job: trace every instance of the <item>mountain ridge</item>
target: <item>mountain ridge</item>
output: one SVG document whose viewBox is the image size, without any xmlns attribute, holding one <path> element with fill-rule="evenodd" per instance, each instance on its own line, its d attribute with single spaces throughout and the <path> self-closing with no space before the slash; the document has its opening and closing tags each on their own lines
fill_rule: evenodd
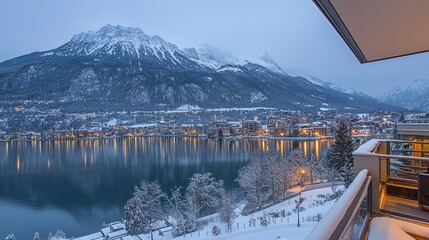
<svg viewBox="0 0 429 240">
<path fill-rule="evenodd" d="M 318 111 L 328 109 L 342 111 L 347 110 L 362 111 L 396 108 L 380 102 L 366 95 L 338 91 L 325 84 L 315 84 L 304 77 L 297 77 L 285 73 L 267 53 L 257 60 L 241 60 L 219 49 L 206 45 L 199 48 L 188 48 L 182 49 L 156 35 L 152 36 L 146 35 L 141 29 L 107 25 L 96 31 L 90 31 L 77 34 L 68 42 L 55 49 L 25 55 L 0 63 L 0 101 L 35 101 L 46 102 L 48 108 L 58 108 L 70 111 L 91 111 L 103 109 L 159 109 L 165 108 L 174 109 L 185 104 L 209 108 L 216 107 L 273 107 L 285 109 Z"/>
<path fill-rule="evenodd" d="M 393 104 L 401 107 L 409 109 L 422 110 L 429 110 L 429 79 L 418 79 L 399 85 L 395 86 L 388 90 L 384 93 L 379 96 L 378 95 L 378 99 L 389 104 Z"/>
</svg>

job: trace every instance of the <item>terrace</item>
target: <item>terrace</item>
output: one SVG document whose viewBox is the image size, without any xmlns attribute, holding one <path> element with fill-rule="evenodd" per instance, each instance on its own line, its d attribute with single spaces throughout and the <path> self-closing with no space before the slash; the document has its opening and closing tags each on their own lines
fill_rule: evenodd
<svg viewBox="0 0 429 240">
<path fill-rule="evenodd" d="M 429 204 L 425 198 L 429 190 L 429 186 L 426 182 L 429 178 L 429 174 L 424 173 L 429 167 L 429 141 L 418 136 L 408 136 L 406 138 L 412 140 L 393 140 L 373 139 L 364 144 L 354 152 L 354 161 L 356 178 L 344 194 L 328 214 L 316 227 L 307 239 L 318 239 L 322 235 L 327 237 L 323 239 L 379 239 L 381 235 L 383 239 L 429 239 L 429 212 L 425 211 Z"/>
</svg>

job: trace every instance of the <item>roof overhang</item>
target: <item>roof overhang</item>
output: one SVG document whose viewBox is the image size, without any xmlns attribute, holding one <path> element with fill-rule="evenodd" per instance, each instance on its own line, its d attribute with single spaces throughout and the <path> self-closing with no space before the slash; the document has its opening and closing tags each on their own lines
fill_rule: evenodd
<svg viewBox="0 0 429 240">
<path fill-rule="evenodd" d="M 313 0 L 321 11 L 341 36 L 360 62 L 364 63 L 397 57 L 429 51 L 429 0 Z"/>
</svg>

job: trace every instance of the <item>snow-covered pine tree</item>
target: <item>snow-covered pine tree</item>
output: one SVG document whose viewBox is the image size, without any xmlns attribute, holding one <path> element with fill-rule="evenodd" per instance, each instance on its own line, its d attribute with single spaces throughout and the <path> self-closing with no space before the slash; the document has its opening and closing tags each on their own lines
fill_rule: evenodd
<svg viewBox="0 0 429 240">
<path fill-rule="evenodd" d="M 57 229 L 56 233 L 53 235 L 51 231 L 49 234 L 47 240 L 66 240 L 67 238 L 66 239 L 66 234 L 61 230 Z M 33 238 L 34 240 L 34 235 Z"/>
<path fill-rule="evenodd" d="M 221 218 L 221 221 L 227 224 L 228 232 L 232 232 L 232 227 L 234 220 L 237 216 L 235 212 L 235 204 L 236 204 L 235 200 L 235 196 L 232 192 L 228 192 L 224 191 L 221 194 L 221 200 L 220 198 L 219 208 L 218 212 Z"/>
<path fill-rule="evenodd" d="M 143 218 L 143 216 L 141 213 L 140 205 L 141 205 L 136 197 L 132 197 L 132 198 L 128 200 L 124 207 L 125 221 L 126 229 L 130 234 L 134 235 L 142 233 L 145 225 Z M 139 191 L 137 187 L 135 187 L 135 191 Z"/>
<path fill-rule="evenodd" d="M 54 236 L 54 239 L 66 239 L 66 234 L 64 233 L 65 232 L 59 229 L 58 228 Z"/>
<path fill-rule="evenodd" d="M 41 240 L 40 236 L 38 232 L 35 232 L 33 236 L 33 240 Z"/>
<path fill-rule="evenodd" d="M 208 207 L 216 207 L 221 191 L 223 188 L 223 181 L 221 180 L 217 181 L 212 175 L 211 173 L 205 173 L 201 174 L 196 172 L 189 180 L 188 185 L 186 189 L 186 198 L 188 201 L 190 208 L 196 217 L 199 217 L 202 209 Z"/>
<path fill-rule="evenodd" d="M 354 141 L 353 141 L 350 128 L 349 122 L 343 119 L 341 119 L 337 127 L 335 135 L 335 141 L 331 147 L 328 151 L 327 157 L 328 165 L 329 166 L 337 170 L 344 182 L 347 188 L 353 180 L 354 176 L 354 171 L 353 158 L 352 154 L 355 149 Z"/>
</svg>

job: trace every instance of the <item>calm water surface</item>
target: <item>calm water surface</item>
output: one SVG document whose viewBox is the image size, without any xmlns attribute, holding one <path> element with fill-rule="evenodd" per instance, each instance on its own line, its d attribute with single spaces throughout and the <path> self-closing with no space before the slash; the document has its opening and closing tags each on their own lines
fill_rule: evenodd
<svg viewBox="0 0 429 240">
<path fill-rule="evenodd" d="M 332 143 L 328 140 L 306 141 L 274 140 L 246 140 L 222 141 L 193 138 L 133 138 L 65 141 L 13 142 L 0 142 L 0 239 L 13 232 L 20 239 L 30 239 L 37 230 L 44 239 L 51 232 L 61 229 L 69 236 L 80 236 L 98 231 L 103 221 L 109 222 L 123 219 L 123 205 L 132 194 L 133 186 L 143 180 L 157 180 L 165 191 L 176 186 L 186 185 L 187 180 L 193 173 L 212 172 L 216 178 L 224 180 L 226 187 L 233 188 L 237 186 L 234 180 L 237 176 L 237 170 L 253 157 L 271 148 L 286 154 L 293 149 L 299 148 L 307 154 L 313 153 L 317 156 Z"/>
</svg>

